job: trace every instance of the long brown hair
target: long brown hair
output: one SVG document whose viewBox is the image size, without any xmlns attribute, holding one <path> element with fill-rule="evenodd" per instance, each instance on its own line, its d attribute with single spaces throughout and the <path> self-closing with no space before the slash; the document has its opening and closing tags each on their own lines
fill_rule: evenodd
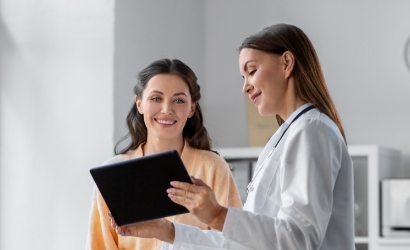
<svg viewBox="0 0 410 250">
<path fill-rule="evenodd" d="M 249 48 L 258 50 L 273 54 L 281 55 L 287 51 L 291 52 L 295 59 L 295 65 L 292 73 L 295 78 L 296 95 L 300 97 L 303 101 L 311 103 L 319 110 L 324 113 L 332 119 L 338 127 L 347 145 L 343 127 L 339 116 L 328 90 L 317 54 L 310 40 L 302 30 L 292 25 L 286 24 L 277 24 L 264 28 L 259 32 L 245 39 L 239 49 L 240 52 L 243 48 Z M 284 121 L 280 116 L 276 115 L 277 122 L 280 126 Z"/>
<path fill-rule="evenodd" d="M 210 151 L 211 145 L 211 141 L 208 133 L 203 124 L 203 118 L 201 109 L 198 102 L 201 98 L 200 87 L 197 82 L 197 78 L 194 72 L 188 66 L 178 59 L 162 59 L 153 62 L 146 68 L 139 72 L 136 85 L 134 87 L 134 94 L 140 99 L 142 99 L 142 94 L 151 78 L 159 74 L 173 74 L 182 78 L 189 88 L 189 91 L 192 99 L 191 101 L 196 104 L 194 115 L 186 121 L 183 131 L 183 137 L 192 147 Z M 126 122 L 129 132 L 114 146 L 114 154 L 122 154 L 134 149 L 138 148 L 140 144 L 147 141 L 147 128 L 145 124 L 143 116 L 139 112 L 134 102 L 126 118 Z M 129 138 L 131 139 L 127 146 L 121 150 L 118 150 L 119 144 Z"/>
</svg>

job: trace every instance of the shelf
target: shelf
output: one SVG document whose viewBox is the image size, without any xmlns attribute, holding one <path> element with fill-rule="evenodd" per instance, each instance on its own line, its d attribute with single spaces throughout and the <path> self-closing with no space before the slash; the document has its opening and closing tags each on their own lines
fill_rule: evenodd
<svg viewBox="0 0 410 250">
<path fill-rule="evenodd" d="M 368 244 L 369 242 L 369 241 L 368 237 L 355 237 L 355 244 Z"/>
<path fill-rule="evenodd" d="M 230 160 L 256 160 L 261 152 L 263 148 L 264 147 L 240 147 L 234 148 L 236 147 L 233 147 L 229 148 L 219 148 L 215 149 L 221 156 Z"/>
<path fill-rule="evenodd" d="M 409 246 L 409 250 L 410 248 L 410 238 L 390 238 L 388 239 L 382 238 L 378 240 L 378 243 L 381 245 L 399 246 Z"/>
</svg>

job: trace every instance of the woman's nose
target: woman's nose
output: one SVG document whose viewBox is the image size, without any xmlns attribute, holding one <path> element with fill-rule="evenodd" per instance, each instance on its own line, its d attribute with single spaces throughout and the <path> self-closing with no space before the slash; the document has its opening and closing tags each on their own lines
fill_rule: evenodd
<svg viewBox="0 0 410 250">
<path fill-rule="evenodd" d="M 172 106 L 172 104 L 169 104 L 164 102 L 163 106 L 162 104 L 162 108 L 161 112 L 164 114 L 167 114 L 168 115 L 173 113 Z"/>
<path fill-rule="evenodd" d="M 243 94 L 249 94 L 249 93 L 253 88 L 253 86 L 248 83 L 246 79 L 245 79 L 242 91 Z"/>
</svg>

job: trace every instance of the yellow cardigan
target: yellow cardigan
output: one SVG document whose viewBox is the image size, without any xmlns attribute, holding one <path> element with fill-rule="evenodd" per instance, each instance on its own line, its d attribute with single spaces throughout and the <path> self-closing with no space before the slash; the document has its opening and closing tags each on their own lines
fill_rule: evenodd
<svg viewBox="0 0 410 250">
<path fill-rule="evenodd" d="M 234 180 L 228 165 L 224 159 L 213 152 L 204 150 L 200 150 L 190 147 L 186 141 L 181 156 L 182 160 L 187 169 L 188 173 L 202 180 L 214 190 L 218 202 L 225 207 L 232 206 L 230 207 L 242 208 L 241 200 Z M 105 250 L 103 249 L 112 250 L 118 249 L 125 250 L 140 250 L 161 249 L 162 245 L 161 241 L 154 239 L 148 239 L 133 237 L 125 237 L 117 234 L 115 230 L 110 225 L 110 220 L 108 216 L 108 208 L 96 186 L 93 193 L 86 247 L 86 249 Z M 210 229 L 207 225 L 199 221 L 192 215 L 190 213 L 173 216 L 166 218 L 172 222 L 177 222 L 196 226 L 202 229 Z M 141 144 L 140 147 L 125 154 L 117 155 L 104 163 L 107 164 L 143 156 Z"/>
</svg>

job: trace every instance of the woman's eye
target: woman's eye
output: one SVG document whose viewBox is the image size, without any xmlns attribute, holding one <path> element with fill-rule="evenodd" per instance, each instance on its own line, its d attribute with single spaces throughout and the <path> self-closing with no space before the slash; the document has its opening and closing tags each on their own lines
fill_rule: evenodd
<svg viewBox="0 0 410 250">
<path fill-rule="evenodd" d="M 174 101 L 177 102 L 175 103 L 181 104 L 185 103 L 185 101 L 181 99 L 178 99 Z"/>
<path fill-rule="evenodd" d="M 249 72 L 249 75 L 253 76 L 255 74 L 256 70 L 253 70 Z"/>
<path fill-rule="evenodd" d="M 151 100 L 157 102 L 161 100 L 159 97 L 152 97 Z"/>
</svg>

